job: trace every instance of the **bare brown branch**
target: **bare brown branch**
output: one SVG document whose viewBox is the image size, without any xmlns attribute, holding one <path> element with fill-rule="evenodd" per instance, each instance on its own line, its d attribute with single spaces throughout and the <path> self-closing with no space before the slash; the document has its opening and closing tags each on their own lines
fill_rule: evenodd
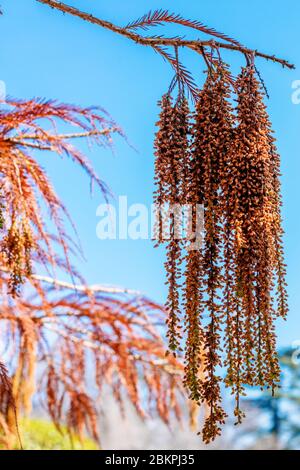
<svg viewBox="0 0 300 470">
<path fill-rule="evenodd" d="M 213 40 L 202 40 L 198 39 L 194 40 L 188 40 L 180 38 L 156 37 L 145 37 L 134 32 L 129 28 L 120 27 L 112 23 L 94 16 L 93 15 L 61 2 L 54 0 L 36 0 L 39 2 L 47 5 L 53 8 L 80 18 L 88 22 L 110 30 L 127 38 L 139 44 L 152 47 L 165 46 L 179 46 L 188 47 L 196 50 L 201 54 L 201 47 L 211 47 L 214 49 L 225 49 L 239 52 L 250 57 L 258 57 L 278 63 L 287 68 L 293 69 L 296 67 L 284 59 L 279 58 L 274 55 L 270 55 L 256 50 L 244 47 L 238 44 L 220 42 Z M 213 30 L 211 30 L 210 34 L 217 37 Z M 186 27 L 191 27 L 190 25 L 186 25 Z"/>
</svg>

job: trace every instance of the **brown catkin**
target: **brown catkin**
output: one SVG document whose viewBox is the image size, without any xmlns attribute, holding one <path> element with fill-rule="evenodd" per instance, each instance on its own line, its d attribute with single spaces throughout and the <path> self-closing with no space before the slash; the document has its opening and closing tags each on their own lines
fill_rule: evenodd
<svg viewBox="0 0 300 470">
<path fill-rule="evenodd" d="M 157 208 L 158 218 L 156 225 L 156 237 L 158 244 L 166 241 L 167 255 L 165 265 L 167 275 L 168 295 L 166 306 L 168 313 L 167 323 L 168 331 L 169 349 L 175 353 L 180 347 L 181 330 L 180 321 L 180 287 L 182 256 L 181 258 L 182 242 L 182 226 L 181 222 L 182 216 L 181 206 L 186 202 L 186 186 L 185 182 L 189 148 L 188 136 L 189 132 L 189 110 L 187 101 L 181 96 L 174 105 L 171 96 L 168 94 L 162 97 L 160 119 L 158 123 L 159 129 L 157 133 L 155 143 L 156 156 L 155 171 L 156 189 L 154 199 Z M 169 213 L 169 223 L 165 219 Z"/>
<path fill-rule="evenodd" d="M 195 117 L 194 150 L 195 158 L 201 161 L 202 199 L 204 207 L 204 233 L 202 267 L 201 272 L 202 276 L 201 283 L 205 292 L 204 301 L 204 309 L 209 317 L 204 333 L 204 370 L 206 374 L 201 386 L 202 400 L 206 402 L 210 410 L 202 431 L 203 441 L 208 442 L 220 433 L 220 425 L 224 423 L 226 415 L 221 406 L 220 378 L 217 373 L 217 368 L 222 365 L 220 353 L 221 333 L 225 315 L 220 296 L 224 280 L 222 269 L 222 229 L 223 209 L 220 194 L 223 173 L 232 137 L 232 112 L 229 100 L 230 93 L 227 79 L 226 69 L 220 66 L 210 71 L 198 100 Z"/>
<path fill-rule="evenodd" d="M 279 368 L 276 350 L 276 339 L 274 331 L 274 321 L 275 315 L 273 298 L 274 284 L 274 273 L 277 272 L 283 316 L 286 312 L 286 292 L 280 288 L 285 286 L 283 261 L 278 258 L 278 251 L 281 252 L 281 227 L 279 185 L 279 162 L 274 159 L 274 151 L 269 122 L 259 83 L 255 76 L 255 69 L 250 66 L 243 70 L 237 81 L 238 101 L 237 113 L 238 123 L 234 148 L 238 160 L 236 193 L 238 198 L 236 218 L 239 224 L 241 241 L 237 247 L 238 253 L 238 274 L 242 289 L 242 315 L 244 322 L 242 341 L 242 351 L 245 367 L 243 380 L 246 384 L 269 385 L 273 390 L 279 380 Z"/>
<path fill-rule="evenodd" d="M 25 278 L 31 275 L 31 261 L 32 251 L 34 247 L 34 243 L 30 226 L 24 220 L 13 222 L 7 233 L 1 243 L 1 251 L 5 258 L 10 271 L 9 286 L 9 290 L 12 295 L 18 295 L 20 287 L 23 283 Z"/>
</svg>

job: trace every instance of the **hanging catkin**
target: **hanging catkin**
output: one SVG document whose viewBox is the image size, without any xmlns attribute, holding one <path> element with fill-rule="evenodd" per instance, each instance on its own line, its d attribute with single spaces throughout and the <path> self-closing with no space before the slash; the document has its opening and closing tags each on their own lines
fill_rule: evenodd
<svg viewBox="0 0 300 470">
<path fill-rule="evenodd" d="M 187 194 L 186 202 L 189 206 L 189 217 L 187 229 L 189 233 L 189 239 L 187 242 L 187 251 L 185 259 L 185 279 L 183 292 L 184 308 L 185 311 L 184 320 L 186 338 L 185 353 L 185 367 L 184 384 L 189 392 L 190 398 L 198 403 L 202 401 L 201 382 L 199 375 L 199 368 L 202 361 L 204 338 L 204 333 L 202 325 L 202 319 L 204 311 L 203 292 L 203 254 L 201 248 L 201 236 L 200 241 L 196 238 L 199 236 L 197 223 L 198 211 L 203 205 L 204 196 L 203 191 L 203 160 L 197 157 L 197 132 L 195 126 L 193 126 L 192 134 L 192 148 L 189 156 L 186 182 Z"/>
<path fill-rule="evenodd" d="M 279 315 L 284 316 L 287 310 L 285 286 L 285 268 L 282 257 L 282 236 L 280 208 L 279 160 L 276 152 L 265 105 L 259 83 L 255 76 L 255 68 L 249 65 L 242 72 L 237 81 L 238 104 L 237 111 L 238 124 L 233 149 L 237 160 L 235 180 L 237 230 L 236 234 L 237 278 L 242 307 L 241 316 L 243 331 L 241 346 L 244 367 L 243 380 L 246 384 L 267 385 L 274 389 L 279 380 L 279 368 L 276 350 L 276 337 L 274 331 L 274 320 L 277 315 L 274 308 L 273 294 L 275 285 L 274 275 L 277 271 L 276 287 L 279 293 Z"/>
<path fill-rule="evenodd" d="M 160 119 L 158 123 L 159 130 L 156 136 L 155 146 L 156 152 L 156 181 L 155 204 L 158 209 L 158 220 L 156 226 L 156 236 L 158 243 L 167 242 L 167 252 L 165 266 L 167 275 L 168 295 L 166 305 L 168 313 L 167 325 L 168 331 L 169 349 L 175 353 L 180 347 L 181 330 L 180 323 L 180 286 L 181 271 L 180 267 L 182 262 L 181 254 L 182 242 L 181 207 L 186 198 L 186 187 L 185 183 L 189 148 L 188 138 L 189 128 L 189 111 L 187 101 L 180 95 L 174 106 L 169 93 L 162 97 Z M 166 221 L 166 214 L 169 214 L 169 221 Z"/>
<path fill-rule="evenodd" d="M 202 182 L 202 202 L 204 206 L 204 233 L 201 275 L 200 283 L 203 287 L 203 309 L 209 318 L 204 330 L 204 340 L 203 344 L 205 371 L 205 377 L 201 385 L 201 399 L 206 402 L 210 410 L 202 432 L 204 441 L 208 442 L 220 433 L 220 425 L 224 423 L 226 415 L 221 406 L 221 392 L 220 387 L 221 379 L 217 373 L 217 368 L 222 365 L 220 353 L 221 334 L 224 317 L 224 308 L 220 297 L 224 279 L 222 268 L 222 224 L 223 214 L 222 199 L 220 195 L 220 187 L 232 138 L 232 128 L 233 122 L 232 111 L 229 101 L 230 92 L 225 68 L 220 65 L 216 69 L 208 71 L 208 77 L 200 94 L 196 109 L 193 154 L 195 159 L 201 162 Z"/>
<path fill-rule="evenodd" d="M 8 284 L 10 293 L 14 296 L 18 294 L 20 287 L 24 281 L 24 278 L 31 275 L 31 254 L 34 247 L 34 243 L 31 230 L 27 222 L 22 220 L 20 221 L 13 221 L 6 235 L 1 242 L 1 250 L 10 269 L 10 276 Z"/>
</svg>

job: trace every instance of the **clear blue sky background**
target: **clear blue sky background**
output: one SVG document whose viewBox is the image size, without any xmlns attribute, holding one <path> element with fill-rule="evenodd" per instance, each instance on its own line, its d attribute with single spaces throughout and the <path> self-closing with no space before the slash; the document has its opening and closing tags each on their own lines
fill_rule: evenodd
<svg viewBox="0 0 300 470">
<path fill-rule="evenodd" d="M 125 131 L 131 143 L 139 150 L 138 154 L 123 142 L 118 140 L 115 154 L 95 148 L 91 154 L 95 167 L 104 180 L 108 182 L 116 195 L 128 195 L 129 203 L 151 203 L 153 187 L 153 137 L 158 110 L 157 101 L 166 90 L 173 75 L 168 66 L 154 52 L 100 28 L 51 10 L 33 0 L 1 0 L 4 16 L 0 18 L 0 79 L 6 82 L 8 94 L 16 98 L 45 97 L 83 105 L 100 105 L 106 108 Z M 71 0 L 74 6 L 91 11 L 96 15 L 122 25 L 154 8 L 166 8 L 190 18 L 199 20 L 238 39 L 249 47 L 285 57 L 299 66 L 295 71 L 284 70 L 278 65 L 259 60 L 257 64 L 267 84 L 271 98 L 269 108 L 278 139 L 278 144 L 282 157 L 285 239 L 291 312 L 287 323 L 278 324 L 280 346 L 300 338 L 300 294 L 299 283 L 300 261 L 299 230 L 300 158 L 300 107 L 291 103 L 292 81 L 300 78 L 300 32 L 299 28 L 300 4 L 298 0 L 274 0 L 243 2 L 239 0 L 216 1 L 116 0 L 108 2 L 97 0 Z M 154 249 L 151 241 L 99 241 L 96 236 L 96 208 L 102 200 L 99 194 L 91 199 L 89 195 L 89 180 L 70 162 L 44 156 L 43 164 L 53 179 L 57 191 L 68 207 L 77 226 L 86 256 L 86 262 L 78 264 L 89 283 L 100 282 L 121 285 L 140 290 L 162 302 L 165 294 L 163 263 L 163 252 Z M 202 65 L 196 57 L 188 54 L 184 59 L 201 78 Z M 237 53 L 230 53 L 231 61 L 236 70 L 240 62 Z M 175 28 L 167 31 L 174 35 Z"/>
</svg>

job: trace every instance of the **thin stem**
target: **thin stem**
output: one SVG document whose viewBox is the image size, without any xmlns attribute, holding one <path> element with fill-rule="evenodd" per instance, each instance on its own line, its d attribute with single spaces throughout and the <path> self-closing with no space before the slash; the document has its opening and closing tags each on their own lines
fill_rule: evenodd
<svg viewBox="0 0 300 470">
<path fill-rule="evenodd" d="M 36 274 L 32 274 L 29 279 L 35 280 L 49 284 L 55 287 L 66 289 L 70 289 L 76 291 L 89 293 L 93 293 L 100 292 L 98 293 L 117 294 L 126 294 L 138 296 L 142 295 L 140 292 L 133 290 L 121 287 L 97 285 L 92 285 L 76 284 L 63 281 L 50 277 Z M 8 273 L 10 271 L 4 267 L 0 267 L 0 271 Z"/>
<path fill-rule="evenodd" d="M 187 47 L 201 53 L 201 46 L 204 47 L 208 46 L 218 49 L 225 49 L 239 52 L 245 55 L 250 55 L 254 57 L 258 57 L 278 63 L 290 69 L 294 69 L 296 67 L 286 60 L 278 58 L 274 55 L 270 55 L 238 45 L 219 42 L 212 40 L 187 40 L 180 38 L 156 37 L 144 37 L 125 28 L 120 27 L 112 23 L 94 16 L 91 14 L 81 11 L 76 8 L 54 0 L 37 0 L 37 1 L 53 8 L 80 18 L 86 21 L 112 31 L 125 37 L 139 44 L 156 48 L 159 46 L 180 46 Z"/>
<path fill-rule="evenodd" d="M 117 127 L 113 127 L 111 128 L 107 128 L 99 130 L 94 130 L 83 132 L 78 133 L 60 134 L 52 136 L 60 140 L 64 140 L 76 138 L 85 138 L 91 136 L 104 135 L 108 135 L 119 130 L 119 128 Z M 23 134 L 16 136 L 12 139 L 8 139 L 11 141 L 22 141 L 23 139 L 30 140 L 36 140 L 38 136 L 38 134 Z"/>
</svg>

